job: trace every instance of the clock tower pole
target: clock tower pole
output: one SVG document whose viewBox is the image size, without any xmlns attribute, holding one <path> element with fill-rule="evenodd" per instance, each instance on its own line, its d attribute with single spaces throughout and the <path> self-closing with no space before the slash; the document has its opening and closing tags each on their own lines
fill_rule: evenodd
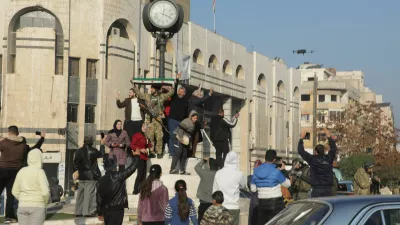
<svg viewBox="0 0 400 225">
<path fill-rule="evenodd" d="M 177 34 L 183 25 L 184 15 L 183 7 L 175 2 L 175 0 L 154 0 L 144 6 L 143 13 L 143 22 L 145 27 L 147 31 L 151 33 L 154 38 L 156 38 L 156 45 L 158 50 L 160 54 L 159 65 L 159 78 L 164 79 L 165 77 L 165 57 L 166 47 L 168 40 L 172 38 L 176 32 Z M 169 15 L 164 14 L 166 5 L 167 6 L 172 4 L 174 8 L 175 6 L 177 18 L 175 22 L 167 26 L 163 25 L 157 24 L 159 18 L 173 18 Z M 161 10 L 154 10 L 155 13 L 150 13 L 153 6 L 160 7 L 161 4 L 164 4 L 164 8 Z"/>
</svg>

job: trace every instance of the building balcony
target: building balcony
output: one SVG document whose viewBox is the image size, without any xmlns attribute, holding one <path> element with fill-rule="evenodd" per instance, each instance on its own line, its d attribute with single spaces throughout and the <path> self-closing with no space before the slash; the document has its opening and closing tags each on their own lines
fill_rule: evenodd
<svg viewBox="0 0 400 225">
<path fill-rule="evenodd" d="M 84 136 L 93 136 L 91 137 L 96 138 L 96 134 L 97 128 L 96 124 L 90 123 L 85 123 L 84 126 Z"/>
<path fill-rule="evenodd" d="M 98 84 L 98 80 L 96 79 L 86 79 L 86 104 L 97 105 Z"/>
<path fill-rule="evenodd" d="M 241 79 L 231 75 L 224 74 L 221 72 L 211 68 L 201 65 L 194 63 L 192 63 L 190 85 L 197 86 L 201 85 L 206 89 L 213 88 L 217 92 L 226 95 L 241 99 L 245 99 L 246 90 L 245 81 L 244 79 Z"/>
<path fill-rule="evenodd" d="M 78 149 L 79 147 L 78 141 L 79 135 L 79 127 L 77 123 L 68 122 L 67 125 L 67 129 L 66 133 L 67 139 L 67 149 Z"/>
<path fill-rule="evenodd" d="M 79 104 L 80 98 L 80 78 L 76 76 L 69 76 L 68 79 L 68 103 L 70 103 Z"/>
</svg>

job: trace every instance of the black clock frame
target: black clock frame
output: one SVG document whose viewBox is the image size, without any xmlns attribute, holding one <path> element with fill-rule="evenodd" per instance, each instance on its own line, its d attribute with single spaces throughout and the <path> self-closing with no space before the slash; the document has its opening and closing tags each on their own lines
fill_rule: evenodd
<svg viewBox="0 0 400 225">
<path fill-rule="evenodd" d="M 156 38 L 156 42 L 157 48 L 160 52 L 159 78 L 165 78 L 165 57 L 166 45 L 169 39 L 173 37 L 175 33 L 178 33 L 181 28 L 183 24 L 184 18 L 184 11 L 182 6 L 178 4 L 173 0 L 155 0 L 145 5 L 143 11 L 142 17 L 143 23 L 147 31 L 151 33 L 154 38 Z M 160 1 L 167 1 L 173 4 L 177 8 L 178 17 L 174 25 L 168 28 L 160 28 L 151 23 L 150 16 L 150 10 L 152 5 Z"/>
</svg>

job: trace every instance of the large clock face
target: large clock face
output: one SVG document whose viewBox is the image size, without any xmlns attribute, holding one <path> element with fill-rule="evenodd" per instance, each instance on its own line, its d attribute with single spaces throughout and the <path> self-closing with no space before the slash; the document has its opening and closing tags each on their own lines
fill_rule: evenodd
<svg viewBox="0 0 400 225">
<path fill-rule="evenodd" d="M 178 18 L 178 13 L 176 7 L 171 2 L 167 1 L 159 1 L 154 3 L 151 7 L 149 11 L 149 16 L 151 23 L 155 26 L 159 28 L 168 28 L 174 25 Z"/>
</svg>

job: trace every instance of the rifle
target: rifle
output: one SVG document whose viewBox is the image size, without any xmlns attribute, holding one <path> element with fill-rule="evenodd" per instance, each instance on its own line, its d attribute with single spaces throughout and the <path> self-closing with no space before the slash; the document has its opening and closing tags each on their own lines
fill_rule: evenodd
<svg viewBox="0 0 400 225">
<path fill-rule="evenodd" d="M 146 113 L 150 115 L 151 118 L 156 120 L 165 130 L 169 135 L 170 133 L 167 127 L 165 127 L 162 121 L 162 120 L 159 119 L 158 115 L 150 110 L 146 103 L 142 104 L 144 103 L 139 103 L 140 108 L 142 108 Z"/>
</svg>

